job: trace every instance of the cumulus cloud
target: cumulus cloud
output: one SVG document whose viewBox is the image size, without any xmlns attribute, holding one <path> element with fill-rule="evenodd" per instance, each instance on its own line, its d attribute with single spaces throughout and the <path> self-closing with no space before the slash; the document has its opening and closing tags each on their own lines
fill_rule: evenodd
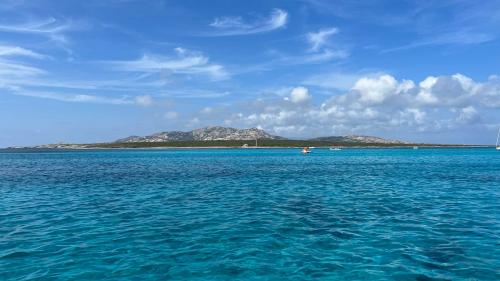
<svg viewBox="0 0 500 281">
<path fill-rule="evenodd" d="M 209 25 L 216 30 L 214 33 L 210 33 L 210 35 L 215 36 L 226 36 L 243 35 L 260 33 L 267 32 L 281 28 L 285 26 L 288 20 L 288 14 L 286 11 L 279 9 L 274 9 L 269 16 L 268 18 L 258 19 L 252 22 L 246 21 L 241 17 L 219 17 L 214 19 L 214 21 Z"/>
<path fill-rule="evenodd" d="M 355 92 L 359 93 L 359 101 L 363 103 L 370 104 L 378 104 L 382 103 L 393 95 L 399 94 L 399 91 L 395 90 L 398 88 L 398 82 L 392 76 L 388 75 L 383 75 L 377 78 L 362 78 L 357 81 L 352 89 Z"/>
<path fill-rule="evenodd" d="M 307 102 L 311 99 L 311 95 L 309 93 L 308 89 L 304 87 L 295 87 L 297 88 L 293 88 L 290 94 L 290 98 L 289 98 L 293 103 L 300 104 Z"/>
<path fill-rule="evenodd" d="M 333 134 L 358 134 L 389 131 L 434 132 L 457 129 L 463 126 L 489 126 L 500 125 L 498 113 L 495 119 L 482 118 L 483 114 L 494 115 L 500 108 L 500 104 L 489 102 L 493 100 L 500 100 L 500 82 L 497 77 L 492 77 L 485 82 L 477 82 L 461 74 L 434 77 L 430 76 L 418 83 L 410 80 L 398 80 L 390 75 L 385 74 L 377 76 L 364 77 L 357 80 L 352 88 L 343 94 L 332 96 L 321 103 L 304 106 L 304 102 L 311 100 L 311 95 L 306 87 L 296 87 L 285 100 L 277 98 L 250 102 L 226 120 L 226 124 L 245 126 L 259 126 L 276 133 L 291 136 L 302 136 Z"/>
<path fill-rule="evenodd" d="M 472 123 L 479 120 L 479 118 L 480 118 L 477 110 L 472 106 L 468 106 L 461 109 L 457 120 L 463 123 Z"/>
</svg>

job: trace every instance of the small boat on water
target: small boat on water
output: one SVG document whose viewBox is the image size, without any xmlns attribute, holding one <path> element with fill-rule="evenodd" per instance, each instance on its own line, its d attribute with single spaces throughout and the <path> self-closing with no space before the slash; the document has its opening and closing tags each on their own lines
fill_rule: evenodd
<svg viewBox="0 0 500 281">
<path fill-rule="evenodd" d="M 311 153 L 311 151 L 309 147 L 304 147 L 302 150 L 302 154 L 306 154 Z"/>
<path fill-rule="evenodd" d="M 335 151 L 339 151 L 342 149 L 339 147 L 330 147 L 330 150 Z"/>
<path fill-rule="evenodd" d="M 497 135 L 496 148 L 496 150 L 500 150 L 499 140 L 500 136 L 500 127 Z"/>
<path fill-rule="evenodd" d="M 415 150 L 420 148 L 417 146 L 413 146 L 414 151 Z"/>
</svg>

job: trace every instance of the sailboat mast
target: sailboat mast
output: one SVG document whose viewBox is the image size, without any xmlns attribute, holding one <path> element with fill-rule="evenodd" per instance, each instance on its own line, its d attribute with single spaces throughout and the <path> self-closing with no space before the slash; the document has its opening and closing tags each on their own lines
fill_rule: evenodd
<svg viewBox="0 0 500 281">
<path fill-rule="evenodd" d="M 497 135 L 496 147 L 499 147 L 498 142 L 499 142 L 500 132 L 500 127 Z"/>
</svg>

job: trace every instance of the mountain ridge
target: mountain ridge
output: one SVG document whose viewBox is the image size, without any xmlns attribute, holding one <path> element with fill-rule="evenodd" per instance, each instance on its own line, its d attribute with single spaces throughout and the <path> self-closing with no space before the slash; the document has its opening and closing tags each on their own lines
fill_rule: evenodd
<svg viewBox="0 0 500 281">
<path fill-rule="evenodd" d="M 219 126 L 210 126 L 189 131 L 166 131 L 144 136 L 140 136 L 134 135 L 109 142 L 80 144 L 59 142 L 61 143 L 46 144 L 29 147 L 10 147 L 13 148 L 56 148 L 69 149 L 92 148 L 109 148 L 130 147 L 134 148 L 147 147 L 189 147 L 193 146 L 198 147 L 202 146 L 211 147 L 215 146 L 226 147 L 230 147 L 248 145 L 247 141 L 253 141 L 258 140 L 260 145 L 274 147 L 305 146 L 330 146 L 334 145 L 361 146 L 366 145 L 370 146 L 374 145 L 389 146 L 407 146 L 413 143 L 403 141 L 386 139 L 374 136 L 358 135 L 336 136 L 329 136 L 304 139 L 290 139 L 275 135 L 270 134 L 263 130 L 257 128 L 241 129 Z"/>
<path fill-rule="evenodd" d="M 278 140 L 290 140 L 287 138 L 270 134 L 263 130 L 257 128 L 241 129 L 219 126 L 207 126 L 209 127 L 200 128 L 189 131 L 166 131 L 144 136 L 131 136 L 114 141 L 114 143 L 158 142 L 185 141 L 204 141 L 227 140 L 253 140 L 257 139 Z M 370 143 L 393 144 L 407 144 L 407 142 L 396 140 L 391 140 L 373 136 L 357 135 L 348 135 L 346 136 L 328 136 L 306 139 L 304 140 L 311 141 L 344 142 L 345 143 Z"/>
<path fill-rule="evenodd" d="M 169 131 L 161 132 L 141 137 L 139 136 L 132 136 L 116 140 L 115 143 L 146 142 L 157 142 L 180 141 L 203 141 L 226 140 L 252 140 L 259 139 L 282 140 L 287 139 L 282 137 L 269 134 L 263 130 L 257 128 L 241 129 L 218 126 L 209 126 L 202 128 L 196 129 L 189 131 Z"/>
</svg>

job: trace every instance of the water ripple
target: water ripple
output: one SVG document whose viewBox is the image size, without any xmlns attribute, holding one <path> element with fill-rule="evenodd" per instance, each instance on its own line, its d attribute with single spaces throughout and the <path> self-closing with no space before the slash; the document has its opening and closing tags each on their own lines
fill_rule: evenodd
<svg viewBox="0 0 500 281">
<path fill-rule="evenodd" d="M 270 150 L 177 150 L 81 151 L 37 153 L 0 153 L 0 280 L 163 280 L 167 279 L 182 280 L 500 280 L 500 153 L 487 149 L 352 149 L 333 153 L 328 150 L 316 150 L 310 155 L 301 157 L 295 149 L 274 149 Z"/>
</svg>

